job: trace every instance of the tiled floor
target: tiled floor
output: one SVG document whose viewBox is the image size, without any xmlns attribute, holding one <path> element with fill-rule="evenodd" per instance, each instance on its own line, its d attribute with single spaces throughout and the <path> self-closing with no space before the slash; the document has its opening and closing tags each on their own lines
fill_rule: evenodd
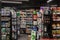
<svg viewBox="0 0 60 40">
<path fill-rule="evenodd" d="M 18 40 L 27 40 L 27 38 L 28 38 L 26 34 L 21 34 Z"/>
</svg>

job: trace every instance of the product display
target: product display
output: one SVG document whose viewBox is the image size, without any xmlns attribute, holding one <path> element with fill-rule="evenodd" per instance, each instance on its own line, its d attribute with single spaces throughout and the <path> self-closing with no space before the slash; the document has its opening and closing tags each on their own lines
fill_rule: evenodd
<svg viewBox="0 0 60 40">
<path fill-rule="evenodd" d="M 5 8 L 1 8 L 1 39 L 4 40 L 12 40 L 9 38 L 13 38 L 10 36 L 12 35 L 11 32 L 11 27 L 12 29 L 11 22 L 12 22 L 11 19 L 11 13 L 9 8 L 7 7 Z"/>
<path fill-rule="evenodd" d="M 52 28 L 52 32 L 53 38 L 60 38 L 60 15 L 59 17 L 60 13 L 60 10 L 58 6 L 57 9 L 56 7 L 53 11 L 53 13 L 52 20 L 53 18 Z"/>
<path fill-rule="evenodd" d="M 32 29 L 31 34 L 31 40 L 36 40 L 36 31 L 33 31 Z"/>
<path fill-rule="evenodd" d="M 43 16 L 43 25 L 44 23 L 43 30 L 43 37 L 46 38 L 52 38 L 52 32 L 51 34 L 52 28 L 51 26 L 52 22 L 51 24 L 52 16 L 52 12 L 50 8 L 48 7 L 41 7 L 43 11 L 42 10 L 43 15 L 42 18 Z"/>
<path fill-rule="evenodd" d="M 1 25 L 0 23 L 1 27 L 1 31 L 0 29 L 1 33 L 1 39 L 4 40 L 17 40 L 18 38 L 22 39 L 19 37 L 22 37 L 27 35 L 27 40 L 60 40 L 60 7 L 40 7 L 40 9 L 33 9 L 35 10 L 29 9 L 21 9 L 23 10 L 19 9 L 19 11 L 16 7 L 15 9 L 11 7 L 5 7 L 1 8 L 1 16 L 0 21 L 1 19 Z M 22 35 L 23 35 L 24 36 L 22 36 Z"/>
<path fill-rule="evenodd" d="M 17 32 L 18 34 L 17 27 L 18 29 L 17 25 L 17 21 L 16 12 L 12 7 L 11 11 L 12 15 L 12 38 L 13 40 L 17 40 L 17 34 L 18 36 Z"/>
</svg>

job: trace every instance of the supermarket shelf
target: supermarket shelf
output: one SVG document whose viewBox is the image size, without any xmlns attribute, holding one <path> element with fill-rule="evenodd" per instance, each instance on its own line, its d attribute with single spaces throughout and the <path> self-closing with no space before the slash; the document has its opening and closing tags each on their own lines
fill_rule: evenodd
<svg viewBox="0 0 60 40">
<path fill-rule="evenodd" d="M 52 21 L 52 23 L 60 23 L 60 21 Z"/>
<path fill-rule="evenodd" d="M 60 29 L 51 29 L 54 30 L 60 30 Z"/>
<path fill-rule="evenodd" d="M 11 20 L 0 20 L 3 22 L 9 22 Z"/>
<path fill-rule="evenodd" d="M 44 14 L 44 16 L 53 16 L 50 14 Z"/>
<path fill-rule="evenodd" d="M 7 15 L 3 15 L 0 17 L 11 17 L 9 15 L 5 16 Z"/>
<path fill-rule="evenodd" d="M 60 14 L 56 13 L 57 14 L 52 14 L 55 15 L 60 15 Z"/>
<path fill-rule="evenodd" d="M 11 28 L 9 27 L 0 27 L 3 28 Z"/>
<path fill-rule="evenodd" d="M 1 10 L 3 13 L 1 13 L 1 23 L 3 24 L 1 25 L 1 34 L 3 34 L 1 35 L 2 37 L 1 38 L 3 37 L 3 39 L 2 40 L 4 39 L 4 40 L 11 40 L 12 38 L 11 38 L 12 36 L 11 35 L 13 35 L 11 34 L 11 28 L 12 26 L 11 26 L 11 14 L 10 11 L 7 12 L 7 10 L 3 8 L 2 8 L 3 10 Z M 4 39 L 4 36 L 6 36 L 6 39 Z M 9 35 L 9 37 L 7 37 Z M 9 13 L 7 14 L 7 13 Z M 5 35 L 4 34 L 5 34 Z M 3 35 L 3 36 L 2 35 Z M 7 39 L 8 38 L 8 39 Z"/>
</svg>

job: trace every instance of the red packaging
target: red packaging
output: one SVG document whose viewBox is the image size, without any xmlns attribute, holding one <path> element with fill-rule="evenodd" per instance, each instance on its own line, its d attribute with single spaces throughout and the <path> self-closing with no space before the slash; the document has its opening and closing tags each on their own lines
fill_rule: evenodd
<svg viewBox="0 0 60 40">
<path fill-rule="evenodd" d="M 36 20 L 37 20 L 37 15 L 33 15 L 33 19 Z"/>
<path fill-rule="evenodd" d="M 42 38 L 39 40 L 50 40 L 47 38 Z"/>
<path fill-rule="evenodd" d="M 43 38 L 39 39 L 42 40 L 57 40 L 59 39 L 55 39 Z"/>
<path fill-rule="evenodd" d="M 57 10 L 60 10 L 60 7 L 57 7 Z"/>
</svg>

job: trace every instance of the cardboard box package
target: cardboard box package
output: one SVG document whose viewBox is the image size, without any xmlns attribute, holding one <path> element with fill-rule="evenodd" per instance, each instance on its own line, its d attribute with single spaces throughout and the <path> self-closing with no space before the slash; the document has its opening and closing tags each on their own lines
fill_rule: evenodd
<svg viewBox="0 0 60 40">
<path fill-rule="evenodd" d="M 31 35 L 28 35 L 28 40 L 31 40 Z"/>
</svg>

